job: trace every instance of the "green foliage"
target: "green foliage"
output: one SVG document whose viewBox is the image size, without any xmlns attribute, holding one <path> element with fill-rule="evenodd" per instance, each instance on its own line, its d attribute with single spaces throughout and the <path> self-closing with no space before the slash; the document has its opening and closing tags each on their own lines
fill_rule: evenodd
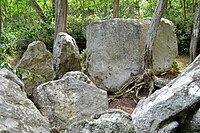
<svg viewBox="0 0 200 133">
<path fill-rule="evenodd" d="M 53 42 L 54 27 L 54 23 L 45 23 L 41 22 L 41 23 L 34 24 L 29 26 L 25 25 L 21 28 L 20 29 L 20 35 L 18 37 L 18 41 L 16 43 L 18 49 L 26 49 L 29 43 L 34 42 L 32 41 L 37 41 L 39 40 L 45 43 L 48 49 L 52 50 Z"/>
<path fill-rule="evenodd" d="M 9 70 L 13 70 L 13 69 L 10 63 L 6 62 L 2 62 L 0 65 L 1 68 L 7 68 Z"/>
<path fill-rule="evenodd" d="M 2 11 L 3 26 L 2 33 L 0 39 L 0 63 L 4 62 L 5 61 L 9 61 L 9 57 L 13 55 L 16 51 L 24 51 L 31 42 L 40 40 L 44 42 L 49 50 L 52 51 L 53 42 L 54 26 L 54 19 L 52 14 L 52 10 L 44 10 L 44 12 L 47 18 L 46 22 L 41 21 L 30 1 L 22 1 L 3 0 L 1 1 Z M 39 1 L 37 2 L 43 3 L 44 1 L 37 0 Z M 50 1 L 46 3 L 50 5 Z M 41 8 L 45 6 L 41 4 Z M 46 9 L 48 8 L 43 8 Z"/>
<path fill-rule="evenodd" d="M 86 48 L 86 26 L 98 19 L 96 16 L 91 15 L 86 18 L 83 18 L 83 16 L 76 17 L 71 15 L 68 16 L 67 29 L 67 33 L 71 35 L 76 41 L 77 46 L 78 46 L 80 51 L 81 51 Z"/>
<path fill-rule="evenodd" d="M 53 41 L 54 23 L 44 23 L 43 22 L 39 23 L 30 25 L 22 25 L 24 24 L 19 25 L 16 24 L 18 30 L 12 30 L 16 28 L 14 27 L 10 28 L 8 27 L 4 27 L 2 35 L 0 38 L 0 46 L 1 44 L 0 51 L 0 63 L 4 61 L 9 61 L 9 59 L 8 57 L 13 55 L 14 54 L 16 50 L 20 50 L 24 51 L 31 42 L 39 40 L 44 42 L 49 50 L 52 51 Z"/>
<path fill-rule="evenodd" d="M 178 72 L 179 70 L 179 65 L 175 60 L 172 65 L 172 68 Z"/>
<path fill-rule="evenodd" d="M 176 20 L 176 30 L 175 30 L 177 37 L 178 48 L 179 54 L 189 54 L 189 50 L 191 37 L 192 31 L 193 23 L 185 23 L 180 21 L 182 20 L 178 20 L 177 22 Z"/>
<path fill-rule="evenodd" d="M 16 48 L 16 41 L 17 39 L 14 32 L 11 32 L 10 29 L 5 29 L 2 33 L 2 34 L 0 38 L 0 64 L 4 62 L 4 61 L 8 61 L 9 60 L 9 56 L 13 55 Z"/>
</svg>

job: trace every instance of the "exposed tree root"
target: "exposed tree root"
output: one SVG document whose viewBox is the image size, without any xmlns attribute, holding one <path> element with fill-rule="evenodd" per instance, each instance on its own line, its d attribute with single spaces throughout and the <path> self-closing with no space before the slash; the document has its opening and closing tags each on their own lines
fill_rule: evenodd
<svg viewBox="0 0 200 133">
<path fill-rule="evenodd" d="M 146 69 L 143 73 L 136 76 L 131 77 L 121 88 L 118 92 L 114 93 L 115 94 L 111 97 L 113 98 L 109 98 L 109 102 L 111 102 L 115 99 L 121 98 L 124 97 L 128 97 L 134 100 L 135 104 L 136 103 L 140 102 L 138 101 L 145 98 L 149 96 L 153 93 L 154 89 L 154 82 L 156 77 L 151 69 Z"/>
</svg>

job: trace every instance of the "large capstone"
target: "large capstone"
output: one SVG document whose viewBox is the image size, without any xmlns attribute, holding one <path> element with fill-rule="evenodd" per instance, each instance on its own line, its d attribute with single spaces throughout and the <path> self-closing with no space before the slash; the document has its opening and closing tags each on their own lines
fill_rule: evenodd
<svg viewBox="0 0 200 133">
<path fill-rule="evenodd" d="M 79 71 L 81 70 L 80 57 L 79 51 L 77 46 L 76 43 L 75 39 L 66 33 L 61 32 L 61 33 L 58 34 L 54 44 L 53 51 L 53 61 L 56 74 L 56 78 L 59 79 L 67 72 L 72 71 Z"/>
<path fill-rule="evenodd" d="M 23 91 L 19 85 L 22 85 L 20 81 L 15 74 L 11 74 L 12 72 L 9 73 L 7 78 L 7 76 L 3 75 L 3 77 L 1 72 L 0 77 L 0 132 L 3 133 L 20 133 L 24 132 L 29 133 L 50 133 L 49 127 L 49 123 L 47 119 L 41 115 L 39 111 L 34 105 L 27 97 L 25 92 L 23 92 Z M 7 69 L 5 73 L 4 71 L 4 74 L 8 72 Z"/>
<path fill-rule="evenodd" d="M 87 41 L 87 72 L 91 80 L 99 87 L 112 92 L 116 91 L 129 79 L 131 75 L 136 75 L 142 72 L 145 44 L 146 39 L 149 26 L 151 21 L 149 20 L 143 20 L 121 19 L 114 19 L 112 20 L 104 21 L 100 21 L 87 26 L 87 35 L 86 33 Z M 172 64 L 174 59 L 177 55 L 177 46 L 176 37 L 173 25 L 171 21 L 164 19 L 163 18 L 158 29 L 157 34 L 153 48 L 153 67 L 156 72 L 161 72 L 169 70 Z"/>
<path fill-rule="evenodd" d="M 23 81 L 25 86 L 25 90 L 28 96 L 32 95 L 32 91 L 39 85 L 44 82 L 53 80 L 55 77 L 55 73 L 53 67 L 53 57 L 51 53 L 47 50 L 45 45 L 43 42 L 39 41 L 35 41 L 30 44 L 20 60 L 16 66 L 16 69 L 23 75 L 22 80 Z"/>
<path fill-rule="evenodd" d="M 37 87 L 33 94 L 33 100 L 35 104 L 43 115 L 48 117 L 51 125 L 51 127 L 55 127 L 58 131 L 64 132 L 64 129 L 68 127 L 71 123 L 84 119 L 89 118 L 95 113 L 105 110 L 109 107 L 108 106 L 107 92 L 98 88 L 92 83 L 90 82 L 88 77 L 81 72 L 70 72 L 65 74 L 62 79 L 45 83 Z"/>
<path fill-rule="evenodd" d="M 200 114 L 197 110 L 199 109 L 200 101 L 200 56 L 198 56 L 193 63 L 189 65 L 183 73 L 164 87 L 159 90 L 155 92 L 148 98 L 140 101 L 132 114 L 133 124 L 137 133 L 162 133 L 167 132 L 172 133 L 175 131 L 180 131 L 184 129 L 183 133 L 196 133 L 196 131 L 200 131 L 199 124 L 200 123 L 198 119 L 200 118 L 199 114 Z M 197 112 L 196 114 L 193 112 Z"/>
</svg>

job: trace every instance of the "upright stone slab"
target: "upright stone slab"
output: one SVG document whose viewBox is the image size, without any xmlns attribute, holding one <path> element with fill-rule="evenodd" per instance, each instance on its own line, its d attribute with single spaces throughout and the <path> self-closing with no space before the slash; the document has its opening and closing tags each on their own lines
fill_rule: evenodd
<svg viewBox="0 0 200 133">
<path fill-rule="evenodd" d="M 45 45 L 43 42 L 39 41 L 35 41 L 30 44 L 20 60 L 16 66 L 16 70 L 17 69 L 23 74 L 23 78 L 22 81 L 23 81 L 25 86 L 25 90 L 28 96 L 30 96 L 32 93 L 33 89 L 34 89 L 39 85 L 44 82 L 52 80 L 55 78 L 55 73 L 53 67 L 53 57 L 51 53 L 47 50 Z M 26 73 L 26 70 L 30 70 L 29 71 L 32 76 L 28 75 L 28 73 Z"/>
<path fill-rule="evenodd" d="M 80 60 L 80 56 L 79 51 L 74 38 L 73 38 L 69 35 L 66 33 L 61 32 L 61 33 L 58 34 L 56 40 L 54 44 L 53 53 L 53 61 L 56 74 L 56 78 L 59 79 L 67 72 L 72 71 L 77 71 L 81 70 Z"/>
<path fill-rule="evenodd" d="M 116 91 L 129 79 L 130 75 L 136 75 L 142 71 L 145 43 L 147 35 L 149 24 L 150 26 L 150 20 L 143 20 L 121 19 L 113 19 L 115 20 L 104 21 L 100 21 L 87 26 L 87 72 L 90 78 L 98 87 L 102 88 L 111 92 Z M 159 27 L 155 41 L 155 45 L 153 48 L 153 64 L 154 70 L 158 72 L 162 72 L 168 70 L 172 66 L 173 61 L 177 54 L 177 48 L 176 37 L 173 28 L 172 22 L 163 18 Z"/>
<path fill-rule="evenodd" d="M 88 77 L 81 72 L 69 72 L 64 75 L 62 79 L 57 80 L 48 82 L 41 85 L 37 87 L 33 94 L 33 98 L 32 98 L 35 104 L 39 109 L 41 113 L 45 116 L 47 116 L 50 122 L 51 126 L 57 128 L 58 131 L 64 132 L 64 129 L 68 127 L 71 123 L 84 119 L 90 118 L 94 113 L 100 112 L 105 110 L 109 107 L 108 106 L 107 92 L 98 88 L 90 81 L 89 81 Z"/>
<path fill-rule="evenodd" d="M 8 74 L 5 76 L 5 75 L 1 73 L 0 76 L 0 133 L 50 133 L 48 120 L 40 114 L 40 113 L 34 105 L 27 97 L 25 93 L 18 84 L 19 79 L 18 79 L 16 75 L 12 74 Z M 8 71 L 3 72 L 7 73 Z M 9 76 L 8 75 L 10 76 L 7 78 L 5 77 Z"/>
</svg>

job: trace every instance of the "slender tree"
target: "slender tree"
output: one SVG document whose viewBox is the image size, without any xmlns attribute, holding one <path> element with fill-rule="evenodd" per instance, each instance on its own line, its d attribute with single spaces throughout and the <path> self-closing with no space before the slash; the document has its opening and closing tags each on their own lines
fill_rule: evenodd
<svg viewBox="0 0 200 133">
<path fill-rule="evenodd" d="M 192 0 L 192 13 L 196 12 L 195 11 L 196 6 L 195 5 L 195 0 Z"/>
<path fill-rule="evenodd" d="M 33 5 L 35 10 L 36 10 L 37 13 L 44 22 L 46 21 L 46 18 L 42 10 L 36 1 L 37 0 L 29 0 L 31 1 Z"/>
<path fill-rule="evenodd" d="M 56 0 L 55 3 L 56 1 L 55 6 L 55 28 L 54 39 L 56 39 L 57 34 L 60 32 L 65 32 L 66 30 L 67 13 L 67 11 L 68 1 L 66 0 Z"/>
<path fill-rule="evenodd" d="M 150 93 L 148 94 L 151 94 L 154 88 L 154 79 L 152 74 L 153 72 L 153 66 L 152 49 L 153 44 L 154 46 L 154 42 L 156 35 L 157 30 L 159 26 L 159 25 L 162 15 L 163 14 L 167 4 L 168 0 L 158 0 L 158 3 L 155 11 L 153 15 L 152 19 L 148 32 L 145 48 L 144 63 L 144 80 L 146 80 L 149 85 Z"/>
<path fill-rule="evenodd" d="M 198 55 L 197 52 L 197 46 L 198 36 L 199 30 L 200 16 L 200 3 L 199 1 L 198 9 L 196 14 L 195 21 L 193 28 L 193 32 L 191 37 L 190 48 L 190 62 L 194 62 L 193 61 L 197 56 Z"/>
<path fill-rule="evenodd" d="M 185 21 L 187 19 L 186 10 L 186 0 L 183 0 L 183 4 L 184 16 Z"/>
<path fill-rule="evenodd" d="M 145 45 L 144 66 L 143 64 L 144 71 L 142 74 L 135 76 L 131 77 L 122 87 L 119 92 L 115 93 L 116 95 L 116 97 L 126 94 L 127 95 L 126 93 L 132 92 L 134 96 L 134 101 L 137 102 L 137 101 L 142 98 L 139 95 L 140 92 L 142 88 L 144 89 L 148 89 L 149 91 L 149 96 L 151 95 L 154 89 L 154 82 L 155 78 L 153 70 L 153 62 L 152 53 L 152 49 L 156 35 L 157 30 L 159 26 L 160 21 L 163 13 L 166 7 L 168 0 L 158 0 L 157 8 L 156 9 L 153 15 L 151 23 L 149 27 L 148 33 Z"/>
<path fill-rule="evenodd" d="M 1 38 L 2 28 L 2 15 L 1 6 L 1 2 L 0 5 L 0 36 Z"/>
<path fill-rule="evenodd" d="M 113 18 L 118 18 L 119 16 L 119 0 L 114 0 L 114 5 L 113 14 Z"/>
</svg>

